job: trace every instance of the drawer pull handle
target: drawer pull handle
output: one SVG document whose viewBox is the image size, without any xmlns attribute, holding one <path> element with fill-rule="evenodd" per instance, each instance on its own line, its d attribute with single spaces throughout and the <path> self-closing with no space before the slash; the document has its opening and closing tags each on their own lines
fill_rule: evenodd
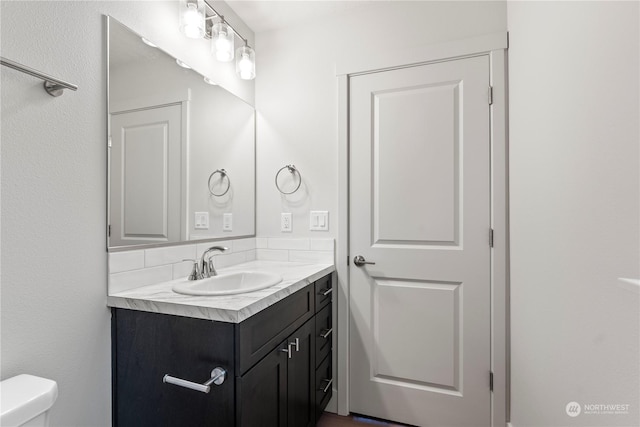
<svg viewBox="0 0 640 427">
<path fill-rule="evenodd" d="M 334 379 L 325 379 L 321 381 L 327 382 L 326 386 L 324 388 L 322 387 L 317 390 L 324 392 L 322 393 L 327 393 L 327 392 L 330 388 L 332 384 L 333 380 Z"/>
<path fill-rule="evenodd" d="M 289 359 L 293 358 L 292 357 L 292 353 L 291 344 L 290 342 L 287 346 L 287 348 L 280 349 L 281 352 L 283 352 L 287 353 Z"/>
<path fill-rule="evenodd" d="M 293 342 L 289 343 L 289 345 L 295 347 L 295 351 L 298 352 L 299 352 L 300 346 L 300 342 L 299 338 L 295 338 Z"/>
<path fill-rule="evenodd" d="M 187 388 L 193 390 L 205 393 L 210 393 L 210 386 L 213 384 L 217 385 L 221 385 L 224 381 L 226 376 L 226 372 L 223 368 L 217 367 L 211 371 L 211 378 L 202 384 L 197 383 L 186 380 L 168 375 L 168 374 L 163 377 L 163 383 L 171 384 Z"/>
<path fill-rule="evenodd" d="M 329 338 L 328 337 L 332 332 L 332 328 L 328 329 L 327 331 L 327 329 L 323 330 L 323 331 L 320 335 L 321 338 L 325 339 Z"/>
<path fill-rule="evenodd" d="M 326 288 L 328 289 L 320 290 L 318 293 L 318 295 L 326 296 L 332 293 L 333 288 Z"/>
</svg>

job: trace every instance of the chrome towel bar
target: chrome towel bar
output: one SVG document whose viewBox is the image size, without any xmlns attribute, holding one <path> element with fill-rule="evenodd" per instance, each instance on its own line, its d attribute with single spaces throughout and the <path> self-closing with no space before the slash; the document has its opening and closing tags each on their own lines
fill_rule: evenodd
<svg viewBox="0 0 640 427">
<path fill-rule="evenodd" d="M 226 372 L 223 368 L 217 367 L 211 371 L 211 378 L 202 384 L 197 383 L 179 378 L 173 377 L 169 375 L 165 375 L 163 378 L 163 383 L 167 383 L 187 388 L 193 390 L 205 393 L 209 393 L 212 384 L 221 385 L 224 381 L 226 376 Z"/>
<path fill-rule="evenodd" d="M 79 88 L 75 85 L 53 77 L 44 73 L 29 67 L 3 57 L 0 57 L 0 64 L 16 70 L 33 76 L 40 79 L 44 80 L 44 88 L 46 92 L 55 97 L 62 95 L 64 89 L 69 89 L 75 91 Z"/>
</svg>

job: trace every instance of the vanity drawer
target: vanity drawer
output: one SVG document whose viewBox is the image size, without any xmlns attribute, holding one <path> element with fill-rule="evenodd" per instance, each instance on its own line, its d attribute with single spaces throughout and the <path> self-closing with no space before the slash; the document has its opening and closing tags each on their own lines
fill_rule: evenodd
<svg viewBox="0 0 640 427">
<path fill-rule="evenodd" d="M 330 302 L 332 298 L 332 275 L 330 274 L 315 282 L 315 311 L 317 312 Z"/>
<path fill-rule="evenodd" d="M 320 364 L 331 351 L 332 345 L 332 337 L 333 333 L 332 326 L 332 308 L 331 304 L 329 304 L 321 310 L 316 316 L 315 323 L 316 351 L 316 366 L 319 366 Z"/>
<path fill-rule="evenodd" d="M 332 395 L 332 390 L 333 386 L 332 379 L 332 369 L 331 354 L 329 354 L 321 363 L 316 372 L 316 420 L 319 419 L 327 405 Z"/>
<path fill-rule="evenodd" d="M 236 345 L 236 364 L 239 368 L 240 376 L 273 350 L 282 341 L 314 315 L 314 285 L 311 284 L 235 326 L 238 330 Z"/>
</svg>

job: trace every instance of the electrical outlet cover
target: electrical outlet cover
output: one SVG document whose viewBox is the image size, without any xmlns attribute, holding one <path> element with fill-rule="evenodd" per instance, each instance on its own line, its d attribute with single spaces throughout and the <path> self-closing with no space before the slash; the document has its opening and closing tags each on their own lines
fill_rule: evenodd
<svg viewBox="0 0 640 427">
<path fill-rule="evenodd" d="M 292 214 L 290 213 L 281 213 L 281 231 L 284 232 L 292 232 Z"/>
<path fill-rule="evenodd" d="M 223 216 L 223 231 L 232 231 L 233 218 L 233 214 L 231 213 L 224 213 Z"/>
</svg>

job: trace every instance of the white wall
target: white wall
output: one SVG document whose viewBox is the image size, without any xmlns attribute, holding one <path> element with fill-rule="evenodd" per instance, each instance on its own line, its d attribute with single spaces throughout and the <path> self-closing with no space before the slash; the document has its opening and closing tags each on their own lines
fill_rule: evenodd
<svg viewBox="0 0 640 427">
<path fill-rule="evenodd" d="M 511 219 L 511 287 L 512 423 L 515 427 L 576 425 L 593 426 L 639 425 L 640 354 L 639 350 L 640 294 L 621 287 L 617 277 L 639 278 L 640 274 L 639 77 L 639 2 L 512 2 L 508 3 L 509 55 Z M 629 415 L 580 415 L 571 419 L 565 412 L 565 405 L 572 401 L 584 404 L 630 404 Z"/>
<path fill-rule="evenodd" d="M 52 98 L 42 90 L 42 82 L 2 66 L 1 191 L 2 200 L 1 367 L 1 379 L 26 372 L 54 379 L 59 383 L 59 397 L 52 413 L 52 426 L 107 426 L 111 424 L 110 347 L 110 316 L 106 306 L 107 278 L 106 236 L 106 62 L 103 13 L 110 14 L 131 28 L 164 46 L 176 56 L 191 64 L 210 69 L 213 77 L 249 101 L 253 100 L 253 83 L 240 82 L 229 69 L 219 68 L 209 56 L 206 44 L 194 43 L 179 36 L 176 29 L 177 2 L 25 2 L 1 1 L 0 5 L 1 19 L 1 48 L 3 56 L 79 84 L 78 92 L 66 91 L 62 97 Z"/>
<path fill-rule="evenodd" d="M 388 51 L 460 39 L 506 30 L 506 6 L 504 2 L 452 2 L 420 1 L 414 2 L 395 1 L 391 2 L 373 2 L 368 6 L 298 24 L 290 28 L 257 33 L 257 52 L 256 105 L 258 112 L 257 135 L 257 230 L 258 236 L 336 237 L 338 184 L 337 179 L 337 80 L 335 70 L 336 62 L 346 57 L 356 58 L 373 54 L 383 57 Z M 303 177 L 303 184 L 300 190 L 292 196 L 282 197 L 273 183 L 276 170 L 289 163 L 296 164 Z M 329 232 L 309 231 L 309 210 L 329 210 Z M 280 212 L 293 212 L 293 233 L 280 233 Z"/>
</svg>

